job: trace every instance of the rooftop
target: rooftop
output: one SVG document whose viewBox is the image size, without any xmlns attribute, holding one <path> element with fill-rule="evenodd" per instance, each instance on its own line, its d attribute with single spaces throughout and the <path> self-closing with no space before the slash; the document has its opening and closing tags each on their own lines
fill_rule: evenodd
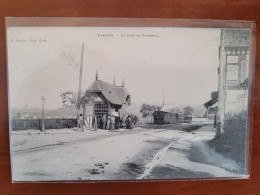
<svg viewBox="0 0 260 195">
<path fill-rule="evenodd" d="M 113 104 L 120 105 L 126 103 L 127 96 L 130 96 L 129 92 L 127 90 L 124 86 L 116 86 L 113 84 L 112 84 L 99 80 L 96 77 L 96 79 L 90 86 L 86 91 L 86 93 L 97 92 L 101 92 L 108 101 Z"/>
</svg>

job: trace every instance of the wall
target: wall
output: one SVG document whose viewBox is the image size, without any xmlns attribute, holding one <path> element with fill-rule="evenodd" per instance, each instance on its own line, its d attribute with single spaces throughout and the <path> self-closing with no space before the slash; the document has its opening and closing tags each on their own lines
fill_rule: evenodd
<svg viewBox="0 0 260 195">
<path fill-rule="evenodd" d="M 12 130 L 18 130 L 33 129 L 40 130 L 41 128 L 41 119 L 16 119 L 12 120 Z M 45 119 L 45 129 L 54 129 L 69 128 L 76 127 L 77 123 L 77 120 L 75 119 Z"/>
</svg>

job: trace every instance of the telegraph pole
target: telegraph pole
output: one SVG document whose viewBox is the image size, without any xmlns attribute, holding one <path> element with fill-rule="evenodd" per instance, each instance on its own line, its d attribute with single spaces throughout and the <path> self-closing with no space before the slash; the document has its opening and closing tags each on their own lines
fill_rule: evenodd
<svg viewBox="0 0 260 195">
<path fill-rule="evenodd" d="M 164 87 L 163 89 L 163 107 L 165 103 L 164 100 Z"/>
<path fill-rule="evenodd" d="M 45 123 L 44 119 L 45 121 L 44 114 L 44 104 L 46 100 L 44 96 L 43 95 L 41 99 L 42 105 L 42 119 L 41 123 L 42 121 L 41 130 L 43 132 L 45 132 Z"/>
<path fill-rule="evenodd" d="M 81 90 L 82 79 L 83 63 L 83 59 L 84 47 L 84 43 L 82 43 L 81 58 L 80 68 L 79 77 L 79 86 L 78 90 L 77 105 L 77 130 L 79 130 L 80 124 L 80 115 L 79 117 L 80 110 L 80 106 Z"/>
</svg>

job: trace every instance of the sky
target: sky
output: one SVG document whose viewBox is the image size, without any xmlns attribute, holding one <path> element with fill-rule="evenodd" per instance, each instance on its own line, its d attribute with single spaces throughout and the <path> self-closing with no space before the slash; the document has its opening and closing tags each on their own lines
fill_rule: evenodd
<svg viewBox="0 0 260 195">
<path fill-rule="evenodd" d="M 41 103 L 40 99 L 43 95 L 46 99 L 45 108 L 58 108 L 62 106 L 60 94 L 66 91 L 73 91 L 77 92 L 79 83 L 79 70 L 81 59 L 82 44 L 84 44 L 82 90 L 85 91 L 95 79 L 95 74 L 97 70 L 99 79 L 112 84 L 115 76 L 116 85 L 121 85 L 124 79 L 126 89 L 131 93 L 132 102 L 140 103 L 163 104 L 163 90 L 165 104 L 177 104 L 200 105 L 209 100 L 212 91 L 217 91 L 218 81 L 218 75 L 217 71 L 219 63 L 218 54 L 218 49 L 220 42 L 220 29 L 200 28 L 148 27 L 10 27 L 7 29 L 9 97 L 11 108 L 18 108 L 26 106 L 30 108 L 41 108 Z"/>
</svg>

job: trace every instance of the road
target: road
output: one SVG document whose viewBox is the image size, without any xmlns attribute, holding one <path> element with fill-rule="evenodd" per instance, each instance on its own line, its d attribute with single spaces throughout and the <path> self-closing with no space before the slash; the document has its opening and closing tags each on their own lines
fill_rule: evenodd
<svg viewBox="0 0 260 195">
<path fill-rule="evenodd" d="M 215 133 L 210 126 L 205 126 L 198 130 L 193 132 L 186 132 L 177 130 L 163 129 L 152 129 L 136 128 L 132 130 L 108 131 L 104 130 L 77 132 L 69 129 L 59 130 L 50 130 L 45 133 L 40 133 L 34 130 L 30 130 L 15 132 L 11 133 L 12 146 L 11 144 L 13 169 L 12 169 L 14 181 L 61 181 L 84 180 L 123 180 L 146 179 L 197 178 L 208 177 L 206 178 L 219 177 L 238 177 L 239 175 L 234 172 L 239 168 L 234 161 L 223 157 L 207 146 L 206 142 L 214 137 Z"/>
</svg>

